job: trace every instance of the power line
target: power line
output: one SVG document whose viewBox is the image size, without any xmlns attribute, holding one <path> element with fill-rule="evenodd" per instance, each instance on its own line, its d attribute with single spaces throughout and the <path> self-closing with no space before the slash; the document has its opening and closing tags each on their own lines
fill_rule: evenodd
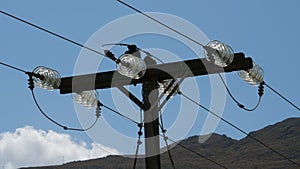
<svg viewBox="0 0 300 169">
<path fill-rule="evenodd" d="M 162 22 L 147 14 L 132 6 L 120 0 L 117 0 L 117 1 L 126 6 L 141 14 L 150 19 L 161 25 L 170 30 L 178 34 L 191 41 L 192 41 L 197 44 L 203 47 L 206 45 L 204 45 L 190 37 L 184 34 L 173 28 Z"/>
<path fill-rule="evenodd" d="M 70 39 L 58 34 L 53 32 L 49 30 L 47 30 L 47 29 L 37 25 L 30 22 L 17 17 L 13 15 L 8 13 L 1 10 L 0 9 L 0 13 L 1 13 L 9 17 L 14 19 L 31 26 L 47 33 L 52 35 L 69 42 L 78 46 L 84 48 L 93 52 L 100 55 L 105 56 L 106 56 L 106 55 L 96 50 L 82 44 Z"/>
<path fill-rule="evenodd" d="M 24 73 L 28 72 L 24 70 L 11 65 L 7 64 L 3 62 L 0 62 L 0 64 L 6 67 L 11 68 L 17 71 L 19 71 Z"/>
<path fill-rule="evenodd" d="M 102 106 L 109 110 L 122 117 L 138 125 L 140 123 L 138 122 L 127 116 L 126 116 L 119 112 L 103 104 L 102 105 Z"/>
<path fill-rule="evenodd" d="M 266 86 L 272 91 L 284 100 L 299 111 L 300 111 L 300 108 L 293 103 L 288 99 L 281 94 L 269 85 L 265 82 L 262 83 Z"/>
<path fill-rule="evenodd" d="M 210 110 L 194 100 L 189 97 L 183 93 L 181 92 L 178 93 L 180 94 L 185 98 L 197 105 L 206 111 L 210 113 L 216 117 L 220 119 L 229 125 L 241 132 L 250 138 L 267 148 L 273 152 L 277 154 L 285 159 L 289 161 L 298 167 L 300 167 L 300 165 L 294 161 L 287 157 L 281 153 L 277 151 L 260 140 L 253 136 L 249 134 L 248 133 L 237 126 L 228 121 L 215 113 Z"/>
<path fill-rule="evenodd" d="M 177 142 L 172 139 L 171 139 L 168 137 L 167 139 L 172 142 L 187 150 L 188 151 L 189 151 L 195 154 L 200 157 L 205 159 L 223 168 L 227 169 L 228 168 L 223 165 L 203 155 L 194 150 L 191 149 L 186 146 L 185 146 L 179 142 Z M 162 134 L 161 136 L 163 137 Z"/>
</svg>

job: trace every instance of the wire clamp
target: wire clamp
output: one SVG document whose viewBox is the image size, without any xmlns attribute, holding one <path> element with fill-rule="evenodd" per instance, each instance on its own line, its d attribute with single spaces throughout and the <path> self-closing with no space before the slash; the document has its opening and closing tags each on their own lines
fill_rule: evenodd
<svg viewBox="0 0 300 169">
<path fill-rule="evenodd" d="M 102 114 L 101 109 L 102 104 L 98 101 L 96 109 L 96 118 L 99 118 L 101 115 Z"/>
<path fill-rule="evenodd" d="M 259 87 L 258 92 L 258 94 L 261 98 L 264 93 L 264 82 L 262 82 L 262 84 L 261 82 L 259 86 L 258 89 Z"/>
</svg>

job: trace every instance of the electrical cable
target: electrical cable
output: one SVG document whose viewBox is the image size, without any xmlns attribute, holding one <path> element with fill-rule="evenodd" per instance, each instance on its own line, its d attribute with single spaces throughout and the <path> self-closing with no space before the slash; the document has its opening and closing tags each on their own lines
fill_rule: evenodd
<svg viewBox="0 0 300 169">
<path fill-rule="evenodd" d="M 264 85 L 260 84 L 258 91 L 259 89 L 258 95 L 259 93 L 259 97 L 258 100 L 256 104 L 253 108 L 247 108 L 236 99 L 232 94 L 225 82 L 225 81 L 220 73 L 218 73 L 219 76 L 226 90 L 231 98 L 238 106 L 240 108 L 250 112 L 256 110 L 260 104 L 263 93 L 263 86 Z"/>
<path fill-rule="evenodd" d="M 50 121 L 60 127 L 64 129 L 65 130 L 82 131 L 86 131 L 92 128 L 97 122 L 101 114 L 100 104 L 99 103 L 96 109 L 96 118 L 93 124 L 87 128 L 84 129 L 80 128 L 71 128 L 61 124 L 56 121 L 50 117 L 46 114 L 38 103 L 33 89 L 34 89 L 34 84 L 33 79 L 34 73 L 28 72 L 25 73 L 29 76 L 28 82 L 29 88 L 30 90 L 35 104 L 43 116 L 47 118 Z"/>
<path fill-rule="evenodd" d="M 188 74 L 188 72 L 185 72 L 181 79 L 179 80 L 171 91 L 159 107 L 158 109 L 159 111 L 164 107 L 168 100 L 172 97 L 175 92 L 179 91 L 179 87 Z M 174 83 L 176 81 L 174 78 L 168 86 L 165 91 L 169 88 L 170 88 L 172 84 L 171 83 Z M 162 92 L 161 97 L 163 94 Z M 161 98 L 160 96 L 159 98 Z"/>
<path fill-rule="evenodd" d="M 163 136 L 163 138 L 165 142 L 167 150 L 168 155 L 173 169 L 177 168 L 175 166 L 175 165 L 171 152 L 169 146 L 168 141 L 167 143 L 168 137 L 166 135 L 167 130 L 164 128 L 163 119 L 162 112 L 160 108 L 159 113 L 160 121 L 159 125 L 161 129 Z"/>
<path fill-rule="evenodd" d="M 225 169 L 226 169 L 228 168 L 223 165 L 203 155 L 194 150 L 191 149 L 186 146 L 185 146 L 179 142 L 177 142 L 172 139 L 171 139 L 168 137 L 167 139 L 172 142 L 186 150 L 191 152 L 202 158 L 207 160 Z M 163 137 L 162 135 L 159 136 Z"/>
<path fill-rule="evenodd" d="M 140 145 L 142 144 L 141 137 L 143 133 L 142 131 L 143 125 L 142 109 L 140 109 L 140 123 L 138 125 L 139 129 L 138 134 L 138 138 L 137 145 L 136 149 L 134 162 L 133 169 L 137 168 L 136 167 L 136 166 L 138 155 Z"/>
<path fill-rule="evenodd" d="M 139 123 L 138 125 L 139 129 L 138 134 L 138 139 L 136 149 L 134 161 L 133 169 L 137 168 L 136 167 L 138 155 L 140 145 L 142 144 L 141 137 L 143 133 L 142 131 L 143 125 L 143 123 Z"/>
<path fill-rule="evenodd" d="M 293 103 L 281 94 L 273 88 L 270 86 L 264 81 L 263 84 L 264 85 L 266 86 L 272 91 L 284 100 L 299 111 L 300 111 L 300 108 Z"/>
<path fill-rule="evenodd" d="M 167 143 L 168 137 L 166 135 L 166 131 L 164 128 L 163 133 L 163 138 L 165 142 L 166 146 L 169 159 L 171 163 L 173 169 L 176 169 L 174 161 L 170 150 L 168 142 Z"/>
<path fill-rule="evenodd" d="M 131 118 L 126 116 L 119 112 L 103 104 L 102 105 L 102 106 L 109 110 L 122 117 L 125 118 L 130 121 L 138 125 L 139 123 Z"/>
<path fill-rule="evenodd" d="M 48 30 L 47 29 L 32 23 L 17 17 L 13 15 L 8 13 L 1 10 L 0 9 L 0 13 L 1 13 L 9 17 L 14 19 L 31 26 L 47 33 L 64 40 L 69 42 L 78 46 L 86 49 L 95 53 L 106 57 L 106 55 L 96 50 L 82 44 L 70 39 L 58 34 Z"/>
<path fill-rule="evenodd" d="M 300 167 L 300 165 L 294 161 L 287 157 L 281 153 L 277 151 L 260 140 L 253 136 L 249 134 L 248 133 L 237 126 L 228 121 L 215 113 L 211 111 L 207 108 L 202 105 L 189 97 L 180 91 L 178 94 L 182 95 L 185 98 L 197 105 L 203 109 L 216 117 L 220 119 L 226 123 L 239 131 L 244 134 L 248 137 L 260 144 L 262 145 L 273 152 L 287 160 L 292 163 L 298 167 Z"/>
<path fill-rule="evenodd" d="M 140 109 L 140 123 L 138 125 L 139 128 L 138 135 L 137 147 L 136 148 L 135 156 L 133 168 L 134 169 L 136 168 L 136 166 L 138 155 L 140 145 L 142 144 L 141 137 L 143 133 L 142 130 L 143 124 L 142 109 Z"/>
<path fill-rule="evenodd" d="M 186 35 L 171 27 L 156 19 L 145 13 L 130 5 L 120 0 L 117 0 L 117 1 L 126 6 L 143 15 L 159 24 L 172 31 L 182 36 L 191 41 L 192 41 L 197 44 L 203 47 L 206 45 L 204 45 L 190 37 Z"/>
<path fill-rule="evenodd" d="M 98 103 L 96 109 L 96 119 L 92 125 L 90 127 L 83 129 L 69 128 L 68 126 L 68 130 L 83 131 L 87 131 L 92 128 L 93 128 L 95 124 L 96 124 L 98 120 L 101 115 L 101 107 L 99 106 L 103 105 L 98 101 Z"/>
<path fill-rule="evenodd" d="M 28 72 L 24 70 L 11 65 L 7 64 L 3 62 L 0 62 L 1 65 L 8 67 L 21 72 L 25 73 Z"/>
<path fill-rule="evenodd" d="M 61 124 L 56 121 L 47 115 L 42 109 L 38 103 L 33 90 L 31 90 L 32 95 L 34 102 L 39 110 L 43 116 L 44 116 L 50 121 L 58 126 L 63 128 L 65 130 L 81 131 L 86 131 L 92 128 L 97 122 L 99 118 L 97 115 L 96 119 L 92 125 L 87 128 L 82 129 L 78 128 L 71 128 Z"/>
</svg>

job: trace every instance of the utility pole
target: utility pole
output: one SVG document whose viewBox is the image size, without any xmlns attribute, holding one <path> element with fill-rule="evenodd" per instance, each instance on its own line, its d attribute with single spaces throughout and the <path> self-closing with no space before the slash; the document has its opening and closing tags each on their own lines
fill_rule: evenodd
<svg viewBox="0 0 300 169">
<path fill-rule="evenodd" d="M 146 165 L 146 169 L 161 169 L 160 154 L 159 129 L 158 112 L 159 114 L 158 104 L 158 81 L 169 79 L 192 77 L 216 73 L 229 72 L 250 69 L 253 67 L 252 60 L 251 58 L 245 58 L 244 53 L 235 53 L 233 61 L 231 64 L 223 68 L 219 67 L 208 61 L 204 58 L 163 64 L 156 65 L 153 60 L 145 58 L 145 61 L 147 65 L 147 69 L 145 75 L 139 79 L 132 79 L 128 77 L 120 75 L 117 71 L 100 72 L 100 73 L 66 77 L 61 79 L 61 83 L 59 89 L 61 94 L 65 94 L 75 92 L 116 87 L 125 94 L 136 104 L 142 109 L 144 110 L 144 121 L 145 143 L 146 157 L 145 161 Z M 142 84 L 143 102 L 138 99 L 129 91 L 123 86 L 128 85 L 135 85 L 137 84 Z M 181 70 L 187 66 L 192 73 L 187 74 Z M 76 82 L 81 82 L 77 84 L 72 83 L 74 78 L 76 78 Z M 161 70 L 166 70 L 166 72 Z"/>
<path fill-rule="evenodd" d="M 149 81 L 146 81 L 143 83 L 142 90 L 143 101 L 145 110 L 144 111 L 144 118 L 145 124 L 144 122 L 145 142 L 145 157 L 146 169 L 161 169 L 160 154 L 159 132 L 158 107 L 158 83 L 156 77 L 152 77 Z M 153 61 L 150 57 L 146 57 L 145 60 L 147 66 L 153 65 L 156 64 L 154 60 Z"/>
</svg>

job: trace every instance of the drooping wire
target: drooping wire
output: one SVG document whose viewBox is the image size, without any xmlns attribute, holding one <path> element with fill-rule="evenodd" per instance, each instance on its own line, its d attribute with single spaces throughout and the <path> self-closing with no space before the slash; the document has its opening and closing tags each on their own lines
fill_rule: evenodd
<svg viewBox="0 0 300 169">
<path fill-rule="evenodd" d="M 173 169 L 177 168 L 175 166 L 175 165 L 170 149 L 170 147 L 168 143 L 168 137 L 166 135 L 167 130 L 164 128 L 163 119 L 162 112 L 160 108 L 159 113 L 160 121 L 159 126 L 160 126 L 164 141 L 165 141 L 165 146 L 166 144 L 167 151 L 169 158 L 170 161 Z"/>
<path fill-rule="evenodd" d="M 64 40 L 69 42 L 78 46 L 86 49 L 100 55 L 105 56 L 106 56 L 106 55 L 96 50 L 84 45 L 80 43 L 65 37 L 59 34 L 53 32 L 49 30 L 47 30 L 47 29 L 37 25 L 25 20 L 17 17 L 13 15 L 8 13 L 1 10 L 0 9 L 0 13 L 1 13 L 9 17 L 14 19 L 31 26 L 47 33 Z"/>
<path fill-rule="evenodd" d="M 69 128 L 68 126 L 68 130 L 82 131 L 86 131 L 89 130 L 94 127 L 94 126 L 97 122 L 102 113 L 101 112 L 101 107 L 99 106 L 103 105 L 98 101 L 96 109 L 96 120 L 95 121 L 90 127 L 83 129 Z"/>
<path fill-rule="evenodd" d="M 238 106 L 240 108 L 250 112 L 251 111 L 253 111 L 257 109 L 261 101 L 262 95 L 264 94 L 263 91 L 264 91 L 263 88 L 263 84 L 259 84 L 261 85 L 258 87 L 259 92 L 258 93 L 259 97 L 257 102 L 255 106 L 252 108 L 247 108 L 236 99 L 232 94 L 224 80 L 221 74 L 219 73 L 218 72 L 219 78 L 220 76 L 221 81 L 225 88 L 227 92 L 231 98 Z"/>
<path fill-rule="evenodd" d="M 276 94 L 288 103 L 299 111 L 300 111 L 300 108 L 293 103 L 281 94 L 269 85 L 264 81 L 263 84 L 264 85 L 267 87 Z"/>
<path fill-rule="evenodd" d="M 7 64 L 3 62 L 0 62 L 1 65 L 8 67 L 21 72 L 25 73 L 28 72 L 24 70 L 11 65 Z"/>
<path fill-rule="evenodd" d="M 169 137 L 166 139 L 177 145 L 188 151 L 189 151 L 200 157 L 209 161 L 225 169 L 226 169 L 228 168 L 223 165 L 215 161 L 214 160 L 207 157 L 201 154 L 196 151 L 191 149 L 186 146 L 185 146 L 179 142 L 174 141 L 176 140 L 170 139 Z M 162 137 L 163 137 L 163 135 L 159 135 Z"/>
<path fill-rule="evenodd" d="M 45 117 L 50 121 L 58 126 L 63 128 L 65 130 L 82 131 L 86 131 L 92 128 L 97 122 L 101 114 L 100 109 L 101 111 L 100 107 L 97 107 L 96 112 L 96 118 L 92 125 L 87 128 L 81 129 L 83 128 L 76 128 L 68 127 L 59 123 L 47 115 L 43 110 L 37 101 L 33 88 L 34 88 L 33 84 L 34 85 L 33 81 L 32 76 L 29 75 L 29 77 L 30 77 L 28 81 L 29 81 L 29 86 L 34 102 L 41 113 L 41 114 Z"/>
<path fill-rule="evenodd" d="M 172 31 L 178 34 L 191 41 L 192 41 L 197 44 L 203 47 L 206 45 L 204 45 L 190 37 L 184 34 L 173 28 L 162 22 L 147 14 L 132 6 L 120 0 L 117 0 L 117 1 L 126 6 L 143 15 L 159 24 Z"/>
<path fill-rule="evenodd" d="M 263 146 L 268 149 L 285 159 L 292 163 L 298 167 L 300 167 L 300 165 L 294 161 L 287 157 L 283 154 L 277 151 L 263 142 L 257 138 L 248 133 L 237 126 L 233 124 L 227 120 L 215 113 L 210 110 L 194 100 L 186 95 L 180 91 L 178 94 L 182 95 L 182 96 L 206 111 L 218 118 L 232 127 L 236 129 L 247 136 L 248 137 L 255 141 Z"/>
<path fill-rule="evenodd" d="M 141 137 L 143 133 L 142 130 L 143 126 L 142 113 L 142 109 L 140 109 L 140 123 L 138 125 L 139 129 L 138 133 L 138 137 L 136 149 L 134 161 L 133 169 L 137 168 L 136 167 L 138 157 L 139 149 L 140 145 L 142 144 Z"/>
</svg>

